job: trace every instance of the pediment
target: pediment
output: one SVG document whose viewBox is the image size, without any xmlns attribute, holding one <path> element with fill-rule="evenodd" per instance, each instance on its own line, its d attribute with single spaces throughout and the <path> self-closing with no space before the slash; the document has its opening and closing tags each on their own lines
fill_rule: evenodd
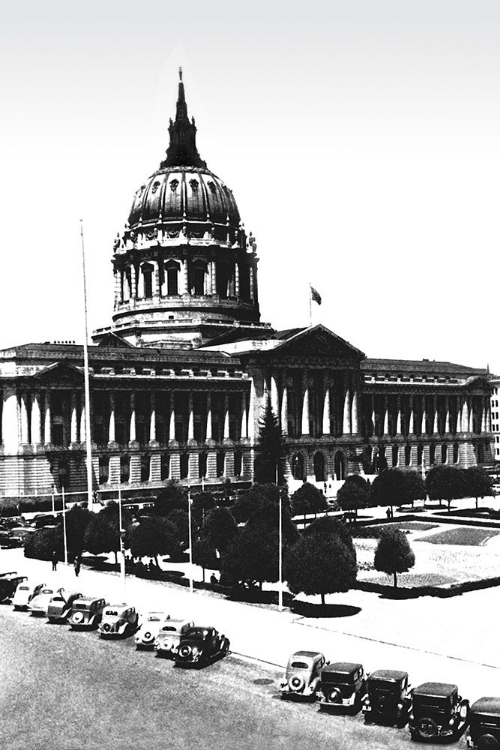
<svg viewBox="0 0 500 750">
<path fill-rule="evenodd" d="M 321 324 L 314 327 L 306 329 L 292 336 L 273 350 L 273 356 L 289 356 L 307 358 L 309 357 L 359 361 L 365 358 L 365 354 Z"/>
<path fill-rule="evenodd" d="M 57 362 L 36 373 L 33 378 L 46 383 L 57 384 L 82 387 L 84 383 L 84 375 L 83 370 L 67 362 Z"/>
<path fill-rule="evenodd" d="M 108 332 L 102 338 L 97 345 L 100 347 L 127 348 L 134 348 L 132 344 L 124 340 L 112 332 Z"/>
</svg>

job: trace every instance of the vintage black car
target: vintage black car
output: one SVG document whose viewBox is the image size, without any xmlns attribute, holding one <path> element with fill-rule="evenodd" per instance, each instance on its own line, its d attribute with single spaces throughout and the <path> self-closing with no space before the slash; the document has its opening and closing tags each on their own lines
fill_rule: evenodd
<svg viewBox="0 0 500 750">
<path fill-rule="evenodd" d="M 27 580 L 27 576 L 18 576 L 16 571 L 10 572 L 0 574 L 0 603 L 12 599 L 19 583 Z"/>
<path fill-rule="evenodd" d="M 202 665 L 214 660 L 219 657 L 223 657 L 228 653 L 230 645 L 229 641 L 223 634 L 219 634 L 217 630 L 213 627 L 193 626 L 186 631 L 181 637 L 179 644 L 173 653 L 173 658 L 176 664 L 184 666 L 191 664 Z"/>
<path fill-rule="evenodd" d="M 354 711 L 358 711 L 366 694 L 366 676 L 362 665 L 358 663 L 338 662 L 325 666 L 321 671 L 318 695 L 320 699 L 320 708 L 326 708 L 343 707 L 350 708 Z"/>
<path fill-rule="evenodd" d="M 369 675 L 367 679 L 367 694 L 363 703 L 363 711 L 366 723 L 374 722 L 402 726 L 406 725 L 411 701 L 410 694 L 410 689 L 407 672 L 394 670 L 377 670 Z"/>
<path fill-rule="evenodd" d="M 500 697 L 482 697 L 471 706 L 469 714 L 469 729 L 467 739 L 467 747 L 473 750 L 500 750 Z"/>
<path fill-rule="evenodd" d="M 412 700 L 409 718 L 409 729 L 413 739 L 434 741 L 441 738 L 452 739 L 458 739 L 468 720 L 469 702 L 460 696 L 457 685 L 437 682 L 427 682 L 412 690 Z"/>
</svg>

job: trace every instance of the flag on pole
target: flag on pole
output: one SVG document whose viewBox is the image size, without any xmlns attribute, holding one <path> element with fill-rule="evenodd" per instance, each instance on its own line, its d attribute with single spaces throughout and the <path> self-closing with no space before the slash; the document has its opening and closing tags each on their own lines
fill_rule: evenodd
<svg viewBox="0 0 500 750">
<path fill-rule="evenodd" d="M 311 299 L 319 305 L 321 305 L 322 301 L 322 299 L 320 295 L 316 289 L 310 285 Z"/>
</svg>

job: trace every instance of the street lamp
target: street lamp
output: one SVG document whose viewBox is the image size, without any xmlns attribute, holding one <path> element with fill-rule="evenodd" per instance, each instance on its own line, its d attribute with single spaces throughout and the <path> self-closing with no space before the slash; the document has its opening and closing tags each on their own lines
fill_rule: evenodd
<svg viewBox="0 0 500 750">
<path fill-rule="evenodd" d="M 118 489 L 119 521 L 120 552 L 120 575 L 122 583 L 123 592 L 125 595 L 125 566 L 124 543 L 124 537 L 125 531 L 122 526 L 122 503 L 121 488 Z"/>
</svg>

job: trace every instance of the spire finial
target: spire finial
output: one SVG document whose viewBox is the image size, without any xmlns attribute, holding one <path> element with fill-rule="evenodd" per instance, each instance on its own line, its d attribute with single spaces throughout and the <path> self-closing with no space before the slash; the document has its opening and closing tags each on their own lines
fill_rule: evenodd
<svg viewBox="0 0 500 750">
<path fill-rule="evenodd" d="M 182 67 L 179 67 L 179 78 L 181 82 L 182 80 Z"/>
<path fill-rule="evenodd" d="M 161 162 L 161 168 L 173 166 L 195 166 L 206 168 L 206 164 L 200 157 L 196 147 L 196 126 L 193 118 L 192 122 L 189 121 L 182 72 L 182 67 L 179 67 L 178 95 L 176 106 L 176 114 L 175 121 L 170 120 L 169 132 L 170 136 L 170 144 L 167 150 L 167 158 Z"/>
</svg>

